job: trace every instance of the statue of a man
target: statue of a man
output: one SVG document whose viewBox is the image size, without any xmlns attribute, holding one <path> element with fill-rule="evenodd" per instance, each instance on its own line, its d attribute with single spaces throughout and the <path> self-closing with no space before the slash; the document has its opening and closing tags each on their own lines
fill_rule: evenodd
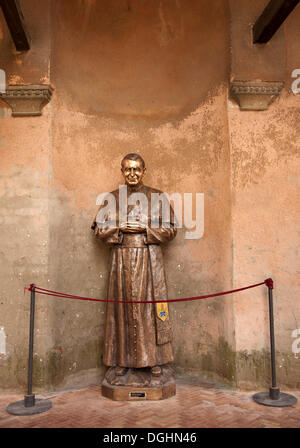
<svg viewBox="0 0 300 448">
<path fill-rule="evenodd" d="M 115 215 L 112 221 L 112 214 L 107 213 L 99 220 L 99 212 L 104 209 L 102 204 L 92 226 L 97 237 L 112 247 L 108 284 L 108 299 L 115 300 L 146 301 L 167 299 L 167 289 L 161 244 L 171 240 L 176 236 L 173 210 L 165 196 L 162 192 L 144 185 L 142 180 L 146 172 L 145 163 L 141 156 L 136 154 L 128 154 L 123 159 L 121 165 L 121 171 L 125 181 L 125 196 L 126 200 L 125 219 L 120 220 L 120 189 L 116 190 L 111 193 L 115 199 Z M 149 368 L 150 376 L 159 377 L 162 373 L 163 366 L 173 361 L 172 335 L 167 303 L 114 303 L 108 302 L 106 313 L 105 344 L 103 361 L 105 365 L 111 366 L 106 378 L 111 385 L 130 385 L 128 370 L 132 372 L 142 369 Z M 160 196 L 166 200 L 169 208 L 169 220 L 165 222 L 162 212 L 162 201 L 156 211 L 151 206 L 151 198 Z M 139 208 L 137 204 L 141 205 L 141 201 L 131 201 L 130 196 L 135 193 L 142 193 L 147 200 L 147 208 Z M 144 376 L 142 382 L 147 383 Z M 138 385 L 135 377 L 134 384 Z"/>
</svg>

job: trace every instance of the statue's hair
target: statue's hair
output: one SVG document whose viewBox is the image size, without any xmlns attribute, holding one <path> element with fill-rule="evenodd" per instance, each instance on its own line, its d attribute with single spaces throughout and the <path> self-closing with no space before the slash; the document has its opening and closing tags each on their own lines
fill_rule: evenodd
<svg viewBox="0 0 300 448">
<path fill-rule="evenodd" d="M 139 154 L 133 153 L 128 153 L 122 160 L 121 165 L 123 168 L 123 164 L 125 160 L 135 160 L 133 161 L 139 160 L 142 164 L 143 168 L 145 168 L 145 164 L 144 160 Z"/>
</svg>

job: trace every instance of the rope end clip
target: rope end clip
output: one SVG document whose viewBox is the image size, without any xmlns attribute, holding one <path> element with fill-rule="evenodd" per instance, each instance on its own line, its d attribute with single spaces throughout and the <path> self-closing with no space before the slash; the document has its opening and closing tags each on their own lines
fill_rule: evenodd
<svg viewBox="0 0 300 448">
<path fill-rule="evenodd" d="M 269 278 L 265 280 L 265 282 L 266 286 L 270 289 L 273 289 L 274 285 L 272 278 Z"/>
</svg>

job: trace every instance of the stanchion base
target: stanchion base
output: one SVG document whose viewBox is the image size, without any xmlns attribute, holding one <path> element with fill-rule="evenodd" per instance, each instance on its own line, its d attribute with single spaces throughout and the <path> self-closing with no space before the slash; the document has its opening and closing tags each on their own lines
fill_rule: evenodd
<svg viewBox="0 0 300 448">
<path fill-rule="evenodd" d="M 44 399 L 35 399 L 35 406 L 25 407 L 25 401 L 23 400 L 16 402 L 10 404 L 6 409 L 9 414 L 18 415 L 31 415 L 35 414 L 42 413 L 48 410 L 52 407 L 52 405 L 51 401 Z"/>
<path fill-rule="evenodd" d="M 297 403 L 297 398 L 292 395 L 285 393 L 280 392 L 278 398 L 276 399 L 272 399 L 269 392 L 261 392 L 253 395 L 253 400 L 259 404 L 266 405 L 266 406 L 283 407 L 291 406 Z"/>
</svg>

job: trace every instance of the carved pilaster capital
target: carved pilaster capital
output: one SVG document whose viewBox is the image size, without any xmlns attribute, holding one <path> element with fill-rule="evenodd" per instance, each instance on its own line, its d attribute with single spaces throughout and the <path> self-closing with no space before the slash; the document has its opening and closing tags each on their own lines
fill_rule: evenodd
<svg viewBox="0 0 300 448">
<path fill-rule="evenodd" d="M 258 111 L 262 110 L 266 110 L 271 103 L 280 93 L 283 87 L 283 82 L 260 82 L 238 81 L 233 81 L 230 85 L 230 95 L 238 104 L 241 110 L 254 110 Z"/>
<path fill-rule="evenodd" d="M 49 85 L 12 85 L 7 87 L 5 92 L 0 93 L 0 99 L 7 103 L 11 107 L 12 111 L 12 116 L 16 117 L 25 116 L 40 116 L 42 113 L 42 108 L 50 101 L 53 91 L 53 87 Z"/>
</svg>

